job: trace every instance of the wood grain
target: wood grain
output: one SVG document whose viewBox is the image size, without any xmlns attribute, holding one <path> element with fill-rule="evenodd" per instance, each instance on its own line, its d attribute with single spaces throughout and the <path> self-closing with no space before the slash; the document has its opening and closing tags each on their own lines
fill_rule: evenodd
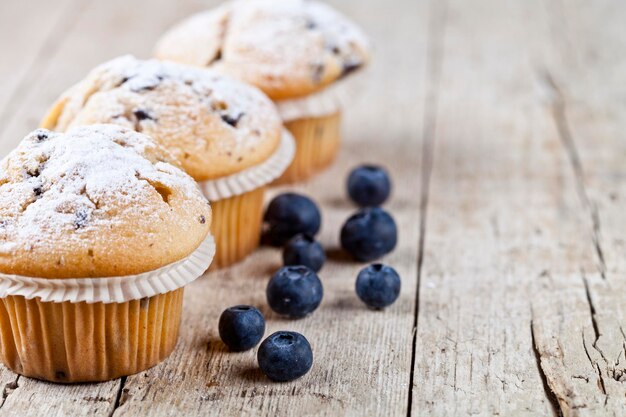
<svg viewBox="0 0 626 417">
<path fill-rule="evenodd" d="M 321 308 L 310 317 L 296 321 L 282 320 L 267 309 L 263 293 L 268 278 L 280 265 L 280 252 L 266 247 L 238 266 L 203 277 L 187 289 L 181 339 L 173 355 L 165 363 L 138 375 L 102 384 L 60 386 L 20 377 L 0 366 L 0 415 L 157 415 L 434 415 L 625 415 L 626 411 L 626 317 L 623 301 L 626 291 L 626 223 L 623 216 L 626 168 L 626 90 L 626 9 L 619 0 L 414 1 L 340 0 L 331 3 L 363 25 L 374 41 L 375 59 L 368 73 L 355 82 L 356 95 L 345 115 L 346 142 L 336 166 L 307 184 L 291 188 L 310 195 L 321 205 L 324 219 L 320 238 L 329 251 L 329 261 L 320 274 L 326 290 Z M 218 1 L 31 0 L 3 2 L 0 6 L 0 42 L 4 58 L 0 67 L 0 155 L 5 155 L 37 122 L 51 101 L 96 64 L 125 52 L 148 58 L 156 36 L 178 19 Z M 386 312 L 367 311 L 354 295 L 354 279 L 361 265 L 350 262 L 337 248 L 339 226 L 354 209 L 346 200 L 342 184 L 350 168 L 364 160 L 389 166 L 395 181 L 395 193 L 389 206 L 401 228 L 399 248 L 384 260 L 398 269 L 404 281 L 400 300 Z M 221 309 L 238 302 L 259 305 L 268 319 L 268 333 L 280 329 L 298 330 L 310 338 L 316 361 L 310 375 L 289 384 L 272 384 L 258 372 L 254 352 L 229 354 L 217 339 L 216 322 Z"/>
<path fill-rule="evenodd" d="M 545 67 L 553 117 L 576 180 L 579 199 L 586 217 L 584 224 L 585 238 L 591 243 L 593 264 L 582 268 L 574 279 L 579 283 L 576 289 L 567 281 L 561 279 L 551 280 L 552 293 L 572 294 L 556 305 L 560 308 L 538 309 L 538 347 L 550 386 L 557 395 L 566 415 L 625 415 L 626 384 L 625 315 L 622 305 L 626 289 L 623 256 L 624 221 L 619 201 L 626 191 L 626 186 L 618 178 L 623 175 L 626 147 L 623 138 L 625 101 L 618 99 L 626 93 L 623 80 L 626 61 L 623 53 L 615 53 L 626 47 L 626 32 L 619 21 L 620 3 L 613 1 L 600 1 L 591 6 L 574 1 L 565 3 L 546 3 L 543 36 L 548 42 L 535 42 Z"/>
<path fill-rule="evenodd" d="M 432 132 L 434 169 L 429 194 L 418 322 L 414 414 L 453 415 L 544 415 L 551 414 L 580 415 L 584 407 L 591 413 L 612 413 L 624 405 L 624 397 L 616 386 L 617 404 L 605 403 L 605 397 L 596 385 L 601 382 L 586 356 L 589 346 L 595 343 L 594 326 L 596 314 L 586 295 L 588 287 L 580 272 L 599 273 L 592 218 L 580 191 L 579 176 L 573 166 L 572 153 L 559 123 L 558 102 L 545 75 L 545 65 L 536 50 L 546 39 L 533 18 L 545 6 L 540 2 L 450 1 L 447 14 L 449 18 L 441 43 L 441 82 L 435 95 L 436 127 Z M 614 332 L 609 338 L 620 347 L 623 341 Z"/>
<path fill-rule="evenodd" d="M 571 180 L 562 174 L 568 167 L 548 115 L 535 99 L 537 91 L 535 77 L 526 67 L 524 27 L 519 3 L 484 1 L 479 5 L 450 0 L 447 11 L 448 21 L 442 36 L 440 80 L 433 105 L 437 107 L 435 127 L 427 139 L 433 142 L 433 170 L 429 193 L 418 323 L 413 415 L 550 415 L 554 411 L 543 387 L 532 345 L 529 284 L 559 256 L 559 203 L 576 202 Z"/>
</svg>

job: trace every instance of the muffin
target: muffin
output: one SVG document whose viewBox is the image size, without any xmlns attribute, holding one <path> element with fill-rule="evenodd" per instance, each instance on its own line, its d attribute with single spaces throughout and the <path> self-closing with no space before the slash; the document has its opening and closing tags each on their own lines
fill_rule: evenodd
<svg viewBox="0 0 626 417">
<path fill-rule="evenodd" d="M 56 133 L 43 129 L 32 132 L 0 163 L 0 358 L 7 367 L 22 375 L 57 382 L 103 381 L 142 371 L 165 359 L 175 347 L 181 315 L 183 286 L 202 274 L 210 262 L 213 245 L 210 235 L 211 209 L 193 179 L 172 163 L 176 159 L 145 135 L 113 124 L 72 128 L 67 133 Z"/>
<path fill-rule="evenodd" d="M 62 95 L 42 122 L 42 127 L 63 131 L 73 126 L 97 123 L 115 123 L 147 134 L 168 150 L 179 160 L 181 165 L 199 184 L 212 205 L 213 213 L 212 233 L 216 240 L 217 250 L 213 266 L 223 267 L 242 259 L 259 245 L 265 185 L 283 173 L 293 157 L 293 141 L 282 127 L 280 118 L 272 101 L 257 89 L 209 70 L 153 60 L 139 60 L 131 56 L 124 56 L 103 64 L 95 69 L 83 80 Z"/>
<path fill-rule="evenodd" d="M 278 182 L 285 183 L 306 179 L 332 162 L 339 148 L 341 109 L 340 101 L 343 78 L 366 65 L 369 59 L 368 40 L 358 27 L 327 5 L 311 0 L 235 0 L 208 11 L 193 15 L 172 28 L 161 37 L 155 49 L 156 58 L 202 67 L 210 67 L 233 76 L 259 88 L 275 101 L 286 126 L 295 137 L 297 148 L 293 163 Z"/>
</svg>

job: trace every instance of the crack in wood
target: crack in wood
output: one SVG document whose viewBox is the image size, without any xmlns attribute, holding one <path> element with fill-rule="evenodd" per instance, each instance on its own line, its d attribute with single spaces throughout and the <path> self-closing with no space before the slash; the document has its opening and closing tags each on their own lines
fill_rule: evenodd
<svg viewBox="0 0 626 417">
<path fill-rule="evenodd" d="M 596 368 L 599 378 L 598 382 L 600 390 L 601 390 L 604 395 L 605 399 L 604 400 L 604 406 L 606 406 L 608 402 L 608 395 L 605 384 L 599 364 L 596 363 Z"/>
<path fill-rule="evenodd" d="M 9 382 L 5 384 L 5 385 L 2 392 L 2 399 L 0 403 L 0 408 L 3 408 L 8 397 L 11 394 L 18 388 L 19 388 L 19 384 L 18 383 L 21 375 L 17 375 L 15 379 L 15 380 Z"/>
<path fill-rule="evenodd" d="M 606 279 L 606 265 L 604 253 L 601 243 L 601 227 L 599 215 L 596 203 L 589 196 L 586 187 L 585 175 L 582 163 L 567 117 L 565 96 L 561 88 L 549 71 L 544 70 L 539 72 L 539 78 L 550 94 L 552 110 L 552 116 L 561 142 L 566 151 L 575 176 L 577 193 L 584 207 L 588 212 L 591 221 L 592 227 L 591 233 L 592 241 L 599 263 L 598 268 L 603 279 Z"/>
<path fill-rule="evenodd" d="M 541 359 L 541 353 L 536 342 L 535 332 L 534 329 L 533 322 L 532 319 L 530 323 L 531 339 L 532 349 L 536 361 L 536 365 L 541 378 L 545 395 L 552 407 L 553 415 L 560 417 L 563 417 L 563 410 L 560 404 L 561 399 L 559 399 L 556 393 L 552 389 L 549 383 L 549 380 L 542 366 Z"/>
<path fill-rule="evenodd" d="M 585 291 L 586 299 L 588 303 L 590 316 L 594 332 L 595 338 L 592 344 L 593 348 L 598 352 L 604 361 L 608 364 L 609 362 L 605 356 L 603 352 L 597 345 L 599 339 L 601 334 L 597 320 L 596 313 L 596 309 L 591 294 L 587 278 L 585 276 L 583 272 L 582 279 Z"/>
<path fill-rule="evenodd" d="M 583 344 L 584 351 L 591 365 L 598 377 L 597 384 L 599 390 L 603 393 L 604 397 L 604 405 L 606 406 L 608 402 L 608 396 L 605 385 L 601 370 L 597 362 L 592 359 L 591 355 L 588 350 L 585 336 L 583 330 L 582 334 Z"/>
<path fill-rule="evenodd" d="M 431 86 L 426 94 L 423 118 L 423 136 L 421 177 L 420 216 L 417 262 L 417 284 L 415 300 L 411 362 L 409 378 L 407 416 L 411 417 L 413 404 L 413 389 L 416 360 L 417 340 L 417 332 L 420 301 L 420 291 L 423 266 L 426 230 L 431 176 L 434 164 L 434 146 L 436 138 L 437 114 L 440 81 L 443 64 L 443 57 L 442 53 L 445 28 L 447 17 L 447 1 L 430 1 L 431 13 L 429 20 L 427 57 L 429 64 L 427 74 Z"/>
<path fill-rule="evenodd" d="M 626 359 L 626 334 L 622 327 L 621 325 L 619 328 L 623 338 L 622 348 L 623 347 L 624 358 Z M 623 371 L 622 375 L 625 375 Z M 621 382 L 621 377 L 620 380 Z M 617 367 L 617 364 L 616 365 Z"/>
<path fill-rule="evenodd" d="M 588 302 L 590 315 L 594 332 L 594 341 L 592 342 L 592 346 L 600 355 L 606 365 L 608 375 L 612 371 L 615 375 L 615 367 L 611 368 L 609 362 L 604 353 L 597 345 L 599 339 L 601 335 L 597 321 L 596 314 L 596 308 L 593 301 L 589 285 L 587 278 L 583 274 L 582 276 L 587 302 Z M 586 347 L 584 336 L 584 331 L 583 333 L 583 345 L 587 356 L 598 376 L 598 387 L 604 396 L 604 405 L 608 405 L 609 396 L 606 387 L 603 373 L 598 362 L 593 360 Z M 615 366 L 620 362 L 618 357 L 618 362 Z"/>
<path fill-rule="evenodd" d="M 108 417 L 113 417 L 118 409 L 127 401 L 127 390 L 125 390 L 125 386 L 127 378 L 128 377 L 124 376 L 120 378 L 120 382 L 118 390 L 116 394 L 115 401 L 111 410 Z"/>
</svg>

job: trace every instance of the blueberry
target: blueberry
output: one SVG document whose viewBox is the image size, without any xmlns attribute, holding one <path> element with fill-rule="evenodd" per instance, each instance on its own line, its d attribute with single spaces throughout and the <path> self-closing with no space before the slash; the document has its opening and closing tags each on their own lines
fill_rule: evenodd
<svg viewBox="0 0 626 417">
<path fill-rule="evenodd" d="M 358 205 L 362 207 L 366 207 L 379 206 L 387 200 L 391 191 L 391 182 L 387 171 L 382 167 L 371 165 L 363 165 L 352 170 L 348 178 L 347 185 L 348 193 L 351 199 Z"/>
<path fill-rule="evenodd" d="M 399 295 L 401 287 L 401 281 L 397 272 L 391 267 L 381 264 L 372 264 L 359 272 L 356 282 L 356 292 L 359 297 L 367 306 L 378 309 L 384 308 L 394 303 Z"/>
<path fill-rule="evenodd" d="M 365 262 L 374 260 L 390 252 L 395 248 L 397 241 L 397 228 L 394 220 L 387 212 L 380 208 L 364 208 L 353 215 L 346 221 L 341 230 L 340 238 L 342 247 L 357 260 Z"/>
<path fill-rule="evenodd" d="M 228 308 L 224 310 L 219 319 L 219 331 L 220 337 L 224 343 L 228 346 L 231 351 L 239 352 L 248 350 L 257 345 L 263 336 L 265 331 L 265 321 L 263 316 L 257 308 L 245 305 L 239 305 Z"/>
<path fill-rule="evenodd" d="M 317 272 L 321 269 L 326 259 L 325 253 L 320 243 L 316 241 L 309 235 L 299 234 L 295 236 L 288 242 L 283 251 L 283 261 L 286 266 L 297 265 L 303 265 Z"/>
<path fill-rule="evenodd" d="M 257 353 L 257 358 L 259 366 L 265 375 L 275 382 L 287 382 L 298 378 L 304 375 L 311 369 L 313 362 L 313 355 L 311 347 L 307 339 L 301 333 L 286 331 L 279 331 L 271 335 L 262 342 Z"/>
<path fill-rule="evenodd" d="M 292 318 L 300 318 L 305 316 L 312 312 L 320 305 L 323 295 L 323 289 L 321 281 L 315 272 L 305 266 L 300 265 L 298 266 L 289 266 L 283 267 L 277 271 L 269 281 L 266 291 L 267 301 L 272 310 L 279 314 L 288 316 Z"/>
<path fill-rule="evenodd" d="M 265 236 L 268 243 L 274 246 L 282 246 L 290 239 L 298 233 L 304 233 L 313 236 L 319 231 L 321 223 L 321 217 L 320 212 L 316 204 L 310 198 L 294 193 L 284 193 L 274 198 L 270 203 L 265 214 L 264 219 L 266 229 Z"/>
</svg>

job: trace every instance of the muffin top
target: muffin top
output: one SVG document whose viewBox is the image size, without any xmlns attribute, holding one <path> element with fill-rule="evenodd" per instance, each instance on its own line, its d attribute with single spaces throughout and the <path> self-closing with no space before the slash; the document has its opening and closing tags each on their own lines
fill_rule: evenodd
<svg viewBox="0 0 626 417">
<path fill-rule="evenodd" d="M 211 210 L 192 178 L 171 163 L 175 158 L 148 137 L 123 127 L 111 125 L 95 125 L 74 128 L 65 133 L 56 133 L 41 128 L 31 133 L 0 163 L 0 272 L 42 278 L 68 278 L 122 276 L 150 271 L 184 258 L 196 250 L 208 234 L 211 221 Z"/>
<path fill-rule="evenodd" d="M 131 56 L 122 56 L 97 67 L 83 80 L 62 95 L 42 122 L 44 128 L 63 131 L 73 126 L 102 123 L 111 123 L 124 126 L 149 135 L 174 155 L 188 173 L 198 181 L 213 179 L 235 173 L 260 163 L 269 158 L 278 147 L 281 137 L 281 120 L 272 102 L 257 89 L 209 70 L 152 60 L 139 60 Z"/>
<path fill-rule="evenodd" d="M 311 0 L 236 0 L 224 4 L 217 8 L 194 15 L 179 23 L 162 36 L 155 49 L 155 57 L 197 66 L 212 66 L 258 87 L 274 100 L 295 98 L 315 92 L 366 64 L 369 58 L 368 41 L 360 29 L 345 17 L 327 5 Z"/>
</svg>

